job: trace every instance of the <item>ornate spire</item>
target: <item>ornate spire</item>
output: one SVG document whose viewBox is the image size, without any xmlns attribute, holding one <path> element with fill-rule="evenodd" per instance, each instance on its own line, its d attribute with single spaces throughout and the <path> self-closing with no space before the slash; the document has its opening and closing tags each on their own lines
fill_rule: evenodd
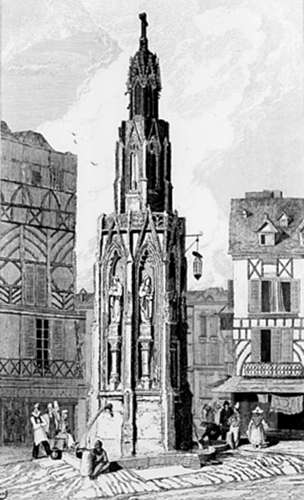
<svg viewBox="0 0 304 500">
<path fill-rule="evenodd" d="M 169 137 L 169 123 L 158 118 L 158 104 L 161 87 L 159 65 L 157 56 L 148 49 L 147 30 L 148 23 L 145 13 L 140 13 L 139 17 L 141 24 L 141 30 L 138 50 L 130 60 L 129 75 L 127 86 L 130 102 L 130 115 L 129 120 L 123 121 L 120 129 L 116 152 L 116 175 L 114 184 L 115 208 L 116 212 L 121 213 L 144 210 L 148 207 L 153 211 L 160 212 L 164 211 L 172 212 L 171 157 L 171 153 Z"/>
<path fill-rule="evenodd" d="M 142 13 L 138 15 L 141 22 L 141 35 L 139 41 L 139 49 L 134 56 L 130 59 L 129 76 L 128 74 L 127 90 L 130 95 L 130 119 L 136 115 L 140 115 L 146 118 L 158 118 L 158 104 L 159 94 L 161 87 L 159 64 L 157 56 L 148 50 L 148 42 L 146 30 L 148 23 L 146 17 L 146 13 Z"/>
</svg>

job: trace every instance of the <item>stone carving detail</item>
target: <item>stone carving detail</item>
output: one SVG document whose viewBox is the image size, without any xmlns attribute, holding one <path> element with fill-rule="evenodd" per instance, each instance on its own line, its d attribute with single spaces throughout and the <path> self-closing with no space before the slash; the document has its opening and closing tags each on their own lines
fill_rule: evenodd
<svg viewBox="0 0 304 500">
<path fill-rule="evenodd" d="M 123 305 L 123 287 L 118 276 L 112 276 L 112 282 L 109 291 L 109 319 L 108 342 L 110 353 L 110 366 L 109 381 L 110 387 L 113 391 L 119 386 L 120 380 L 120 368 L 119 364 L 121 344 L 121 324 Z"/>
<path fill-rule="evenodd" d="M 141 319 L 141 323 L 150 324 L 152 319 L 153 311 L 153 293 L 152 282 L 151 277 L 147 275 L 144 278 L 140 286 L 139 291 L 140 311 Z"/>
<path fill-rule="evenodd" d="M 147 391 L 151 386 L 150 361 L 151 346 L 153 342 L 152 329 L 153 307 L 153 297 L 154 293 L 151 275 L 143 273 L 143 277 L 138 291 L 139 307 L 140 316 L 139 337 L 139 342 L 141 357 L 141 375 L 140 386 Z"/>
<path fill-rule="evenodd" d="M 123 288 L 118 277 L 114 276 L 112 280 L 112 284 L 109 291 L 109 296 L 110 318 L 110 323 L 120 324 L 121 319 L 122 307 L 122 302 Z"/>
</svg>

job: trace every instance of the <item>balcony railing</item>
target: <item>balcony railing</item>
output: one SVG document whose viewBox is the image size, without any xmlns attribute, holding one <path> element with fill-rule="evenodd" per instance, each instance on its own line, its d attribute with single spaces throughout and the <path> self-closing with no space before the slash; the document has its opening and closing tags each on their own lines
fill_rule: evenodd
<svg viewBox="0 0 304 500">
<path fill-rule="evenodd" d="M 83 378 L 82 366 L 76 361 L 54 360 L 17 359 L 7 358 L 0 358 L 0 376 L 9 377 L 35 377 L 39 378 L 43 377 L 50 378 Z"/>
<path fill-rule="evenodd" d="M 293 378 L 304 377 L 304 369 L 301 363 L 265 363 L 262 362 L 258 363 L 245 363 L 243 366 L 242 375 L 246 377 L 254 377 L 277 378 Z"/>
</svg>

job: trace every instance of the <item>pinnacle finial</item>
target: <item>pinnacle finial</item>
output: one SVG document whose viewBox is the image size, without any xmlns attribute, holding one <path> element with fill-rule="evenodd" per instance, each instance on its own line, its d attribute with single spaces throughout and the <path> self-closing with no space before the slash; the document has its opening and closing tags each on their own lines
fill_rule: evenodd
<svg viewBox="0 0 304 500">
<path fill-rule="evenodd" d="M 147 16 L 145 12 L 139 14 L 139 18 L 141 22 L 141 37 L 140 39 L 141 41 L 146 40 L 146 36 L 147 34 L 146 29 L 148 25 L 147 18 Z"/>
</svg>

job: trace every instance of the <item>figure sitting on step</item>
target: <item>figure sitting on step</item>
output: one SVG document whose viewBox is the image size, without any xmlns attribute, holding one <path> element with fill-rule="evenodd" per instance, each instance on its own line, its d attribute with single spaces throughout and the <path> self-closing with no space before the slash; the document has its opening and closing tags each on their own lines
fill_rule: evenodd
<svg viewBox="0 0 304 500">
<path fill-rule="evenodd" d="M 89 475 L 90 479 L 96 479 L 99 475 L 108 471 L 110 466 L 110 463 L 106 452 L 103 448 L 103 444 L 99 439 L 95 443 L 94 448 L 90 451 L 88 459 L 90 471 Z"/>
</svg>

